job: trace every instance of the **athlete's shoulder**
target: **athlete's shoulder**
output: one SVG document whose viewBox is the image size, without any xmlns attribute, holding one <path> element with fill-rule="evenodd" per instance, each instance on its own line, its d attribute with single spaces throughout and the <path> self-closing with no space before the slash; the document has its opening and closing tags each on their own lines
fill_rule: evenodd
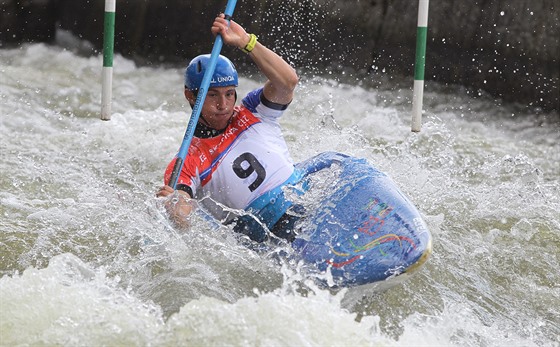
<svg viewBox="0 0 560 347">
<path fill-rule="evenodd" d="M 250 92 L 243 98 L 242 103 L 243 106 L 253 113 L 257 113 L 257 107 L 261 102 L 261 96 L 263 92 L 263 87 L 261 87 Z"/>
<path fill-rule="evenodd" d="M 249 109 L 243 105 L 234 107 L 236 112 L 230 127 L 237 129 L 242 128 L 246 128 L 256 123 L 262 122 L 261 121 L 259 116 L 258 118 L 258 114 L 255 114 Z"/>
<path fill-rule="evenodd" d="M 287 108 L 289 104 L 284 105 L 272 102 L 265 97 L 263 87 L 261 87 L 252 91 L 245 96 L 242 101 L 243 106 L 252 112 L 260 116 L 267 117 L 276 118 L 280 117 Z"/>
</svg>

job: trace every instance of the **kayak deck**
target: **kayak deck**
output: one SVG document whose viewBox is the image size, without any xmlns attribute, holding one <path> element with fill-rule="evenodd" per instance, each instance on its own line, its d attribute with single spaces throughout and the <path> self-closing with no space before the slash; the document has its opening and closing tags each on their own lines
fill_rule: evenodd
<svg viewBox="0 0 560 347">
<path fill-rule="evenodd" d="M 328 151 L 297 166 L 309 176 L 334 165 L 340 168 L 338 177 L 315 210 L 307 214 L 305 221 L 292 245 L 299 257 L 307 264 L 313 265 L 321 272 L 330 271 L 333 282 L 331 286 L 349 287 L 385 281 L 405 273 L 411 273 L 418 269 L 429 257 L 432 247 L 431 235 L 419 212 L 416 208 L 389 177 L 372 166 L 364 160 Z"/>
</svg>

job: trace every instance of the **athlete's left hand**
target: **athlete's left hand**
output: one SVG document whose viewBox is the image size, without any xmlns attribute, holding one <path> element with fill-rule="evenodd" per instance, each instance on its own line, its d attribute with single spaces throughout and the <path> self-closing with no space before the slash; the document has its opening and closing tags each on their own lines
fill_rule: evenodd
<svg viewBox="0 0 560 347">
<path fill-rule="evenodd" d="M 163 185 L 165 186 L 160 187 L 156 194 L 157 197 L 166 197 L 174 193 L 175 191 L 173 188 L 167 185 Z"/>
</svg>

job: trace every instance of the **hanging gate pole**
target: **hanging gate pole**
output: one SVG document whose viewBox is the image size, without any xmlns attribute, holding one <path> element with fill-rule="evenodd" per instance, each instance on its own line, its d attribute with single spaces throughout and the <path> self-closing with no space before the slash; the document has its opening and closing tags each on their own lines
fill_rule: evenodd
<svg viewBox="0 0 560 347">
<path fill-rule="evenodd" d="M 116 0 L 105 0 L 104 29 L 103 56 L 102 85 L 102 97 L 101 120 L 111 120 L 112 87 L 113 67 L 114 34 L 115 24 L 115 18 Z"/>
<path fill-rule="evenodd" d="M 417 33 L 415 69 L 414 76 L 413 103 L 412 108 L 412 123 L 411 130 L 414 132 L 419 132 L 421 128 L 422 120 L 423 88 L 424 90 L 424 75 L 426 52 L 427 26 L 428 16 L 429 0 L 419 0 Z"/>
</svg>

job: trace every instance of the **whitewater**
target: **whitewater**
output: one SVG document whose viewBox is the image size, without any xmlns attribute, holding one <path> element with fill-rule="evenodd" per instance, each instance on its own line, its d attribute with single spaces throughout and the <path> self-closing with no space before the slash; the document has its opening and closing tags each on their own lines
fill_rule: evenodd
<svg viewBox="0 0 560 347">
<path fill-rule="evenodd" d="M 457 86 L 426 82 L 422 132 L 410 132 L 412 81 L 394 77 L 386 70 L 365 77 L 349 74 L 302 75 L 295 99 L 281 122 L 294 160 L 298 162 L 325 151 L 336 151 L 363 158 L 390 176 L 421 212 L 433 236 L 433 254 L 423 268 L 406 282 L 384 291 L 360 292 L 320 287 L 300 270 L 300 264 L 280 261 L 275 247 L 257 247 L 225 227 L 215 228 L 202 218 L 195 220 L 191 231 L 183 234 L 172 228 L 154 191 L 163 183 L 163 170 L 179 148 L 191 112 L 183 97 L 182 67 L 140 66 L 121 56 L 115 56 L 111 121 L 100 121 L 102 56 L 85 56 L 58 45 L 30 44 L 0 50 L 0 151 L 0 346 L 46 345 L 209 346 L 560 346 L 560 131 L 557 114 L 499 101 L 482 92 Z M 248 74 L 240 79 L 239 95 L 243 95 L 263 82 Z"/>
</svg>

